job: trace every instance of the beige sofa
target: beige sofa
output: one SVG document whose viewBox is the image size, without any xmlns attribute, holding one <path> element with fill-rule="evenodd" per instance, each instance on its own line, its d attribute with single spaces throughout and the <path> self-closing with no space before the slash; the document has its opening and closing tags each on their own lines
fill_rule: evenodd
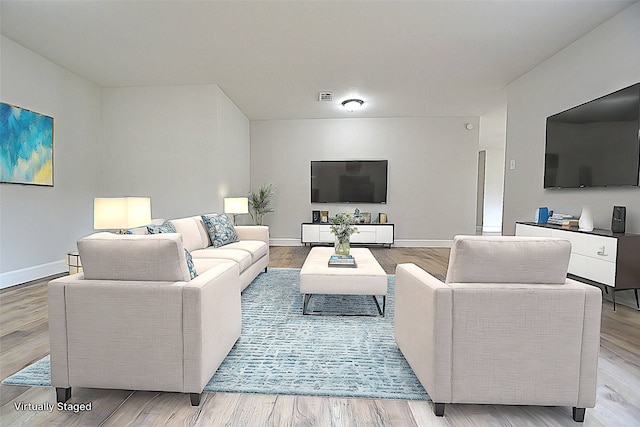
<svg viewBox="0 0 640 427">
<path fill-rule="evenodd" d="M 242 291 L 263 271 L 266 271 L 269 261 L 269 228 L 265 226 L 234 226 L 239 241 L 217 248 L 213 247 L 209 234 L 201 216 L 194 216 L 170 220 L 183 240 L 184 246 L 191 254 L 194 260 L 199 259 L 205 259 L 223 261 L 232 261 L 238 264 L 240 271 L 240 285 Z"/>
<path fill-rule="evenodd" d="M 584 408 L 595 406 L 597 365 L 600 339 L 601 292 L 598 288 L 567 279 L 566 275 L 571 245 L 567 240 L 538 238 L 465 236 L 455 238 L 451 251 L 446 279 L 444 283 L 412 264 L 398 264 L 396 275 L 394 332 L 397 344 L 434 403 L 436 415 L 443 416 L 445 403 L 572 406 L 574 421 L 584 420 Z"/>
</svg>

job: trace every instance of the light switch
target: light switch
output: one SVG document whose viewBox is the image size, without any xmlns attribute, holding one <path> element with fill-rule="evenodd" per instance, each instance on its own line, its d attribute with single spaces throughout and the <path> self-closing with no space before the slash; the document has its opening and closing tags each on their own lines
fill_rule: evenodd
<svg viewBox="0 0 640 427">
<path fill-rule="evenodd" d="M 510 170 L 515 170 L 516 168 L 516 162 L 513 158 L 511 161 L 510 159 Z"/>
</svg>

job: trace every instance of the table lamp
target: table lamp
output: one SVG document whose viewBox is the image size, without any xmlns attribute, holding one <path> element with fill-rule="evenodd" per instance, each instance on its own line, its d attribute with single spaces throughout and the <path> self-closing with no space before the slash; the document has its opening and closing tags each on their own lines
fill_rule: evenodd
<svg viewBox="0 0 640 427">
<path fill-rule="evenodd" d="M 231 198 L 224 198 L 224 212 L 233 215 L 233 225 L 236 226 L 236 214 L 249 214 L 248 203 L 248 197 L 233 197 Z"/>
<path fill-rule="evenodd" d="M 119 230 L 118 233 L 125 234 L 128 229 L 145 225 L 151 223 L 151 210 L 149 197 L 120 197 L 116 198 L 94 198 L 94 229 L 99 230 Z"/>
</svg>

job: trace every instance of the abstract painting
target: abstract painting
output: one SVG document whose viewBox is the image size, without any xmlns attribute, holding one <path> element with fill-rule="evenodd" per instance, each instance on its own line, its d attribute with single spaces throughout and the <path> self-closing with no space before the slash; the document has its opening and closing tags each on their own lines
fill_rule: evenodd
<svg viewBox="0 0 640 427">
<path fill-rule="evenodd" d="M 53 186 L 53 118 L 15 106 L 0 102 L 0 183 L 7 183 L 28 184 L 46 186 Z"/>
</svg>

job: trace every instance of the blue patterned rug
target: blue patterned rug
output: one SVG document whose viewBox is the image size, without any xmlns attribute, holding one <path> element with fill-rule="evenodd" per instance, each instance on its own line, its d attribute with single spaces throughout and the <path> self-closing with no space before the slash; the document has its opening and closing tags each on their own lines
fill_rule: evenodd
<svg viewBox="0 0 640 427">
<path fill-rule="evenodd" d="M 389 284 L 385 317 L 341 316 L 302 316 L 302 299 L 299 290 L 299 269 L 273 269 L 259 276 L 242 294 L 243 329 L 241 337 L 203 391 L 210 392 L 226 392 L 400 399 L 409 400 L 430 400 L 396 345 L 393 336 L 393 296 L 395 276 L 388 276 Z M 309 302 L 309 310 L 348 313 L 378 313 L 371 296 L 326 296 L 316 295 Z M 48 356 L 3 381 L 7 385 L 50 386 L 49 361 Z"/>
</svg>

